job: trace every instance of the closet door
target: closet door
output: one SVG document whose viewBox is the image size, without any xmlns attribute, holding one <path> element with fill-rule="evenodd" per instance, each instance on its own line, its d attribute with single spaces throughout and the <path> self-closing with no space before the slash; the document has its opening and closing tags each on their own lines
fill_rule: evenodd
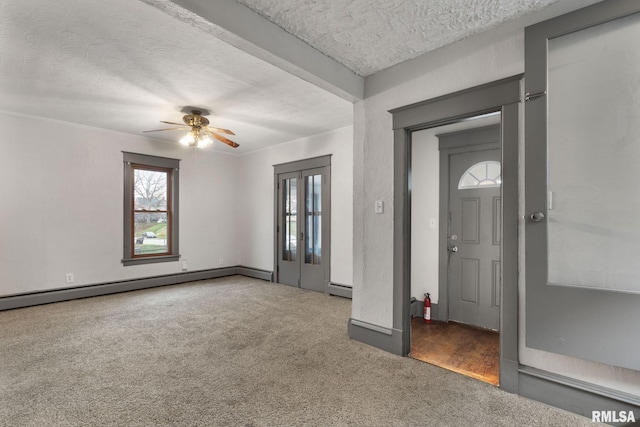
<svg viewBox="0 0 640 427">
<path fill-rule="evenodd" d="M 331 205 L 330 178 L 330 156 L 317 158 L 275 166 L 276 180 L 276 277 L 277 282 L 315 291 L 326 292 L 330 281 L 330 209 Z"/>
<path fill-rule="evenodd" d="M 639 1 L 607 1 L 527 28 L 525 34 L 526 57 L 525 70 L 525 187 L 526 343 L 528 347 L 638 370 L 640 366 L 640 343 L 635 339 L 640 318 L 640 195 L 637 176 L 640 159 L 640 7 Z"/>
</svg>

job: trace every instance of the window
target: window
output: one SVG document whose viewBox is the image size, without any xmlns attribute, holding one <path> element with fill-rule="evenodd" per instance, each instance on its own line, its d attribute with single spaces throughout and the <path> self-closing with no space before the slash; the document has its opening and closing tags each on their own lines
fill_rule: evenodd
<svg viewBox="0 0 640 427">
<path fill-rule="evenodd" d="M 297 178 L 284 179 L 284 197 L 283 197 L 285 205 L 283 210 L 285 231 L 284 236 L 283 259 L 287 261 L 296 261 L 297 253 L 297 238 L 298 234 L 297 227 Z"/>
<path fill-rule="evenodd" d="M 122 262 L 125 266 L 149 263 L 176 261 L 180 258 L 178 248 L 178 202 L 179 160 L 133 153 L 124 152 L 124 249 Z"/>
<path fill-rule="evenodd" d="M 480 188 L 501 187 L 501 166 L 499 162 L 495 161 L 484 161 L 471 166 L 462 176 L 458 185 L 458 189 L 471 189 Z"/>
<path fill-rule="evenodd" d="M 316 175 L 309 175 L 305 177 L 306 183 L 306 223 L 307 231 L 305 261 L 308 264 L 321 264 L 321 197 L 322 175 L 318 174 Z"/>
</svg>

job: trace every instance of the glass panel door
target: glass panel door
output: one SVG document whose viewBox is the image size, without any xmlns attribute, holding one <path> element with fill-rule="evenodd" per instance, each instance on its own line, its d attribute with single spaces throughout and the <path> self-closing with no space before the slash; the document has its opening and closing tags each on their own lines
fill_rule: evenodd
<svg viewBox="0 0 640 427">
<path fill-rule="evenodd" d="M 282 188 L 284 193 L 283 198 L 284 203 L 283 210 L 284 211 L 282 228 L 284 229 L 283 238 L 283 250 L 282 252 L 283 260 L 292 261 L 296 261 L 297 255 L 297 238 L 298 234 L 297 217 L 297 200 L 298 196 L 297 191 L 297 178 L 284 179 Z"/>
<path fill-rule="evenodd" d="M 329 283 L 330 271 L 330 202 L 330 155 L 276 166 L 276 247 L 275 261 L 276 265 L 276 280 L 281 283 L 321 292 L 326 292 Z M 296 165 L 311 166 L 305 169 L 296 169 Z"/>
<path fill-rule="evenodd" d="M 301 190 L 300 185 L 300 176 L 299 172 L 277 174 L 277 233 L 277 251 L 276 255 L 277 263 L 277 279 L 279 283 L 295 286 L 299 286 L 300 280 L 300 257 L 298 256 L 299 236 L 302 230 L 299 226 L 300 206 L 299 202 Z"/>
<path fill-rule="evenodd" d="M 329 237 L 326 228 L 327 224 L 323 224 L 323 215 L 326 219 L 327 208 L 330 203 L 330 192 L 327 183 L 329 172 L 329 167 L 304 170 L 302 172 L 304 211 L 303 219 L 305 232 L 303 237 L 304 251 L 304 257 L 301 264 L 301 288 L 325 292 L 329 280 L 328 276 L 327 261 L 323 262 L 323 247 L 327 244 Z"/>
<path fill-rule="evenodd" d="M 322 176 L 318 174 L 307 176 L 305 185 L 306 203 L 306 225 L 307 227 L 305 241 L 305 263 L 310 264 L 320 264 L 322 252 L 322 232 L 321 228 L 322 218 L 321 214 L 322 210 L 321 204 Z"/>
</svg>

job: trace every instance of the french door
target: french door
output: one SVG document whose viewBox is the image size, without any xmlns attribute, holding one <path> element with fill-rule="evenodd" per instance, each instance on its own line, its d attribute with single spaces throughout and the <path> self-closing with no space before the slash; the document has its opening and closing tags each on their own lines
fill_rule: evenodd
<svg viewBox="0 0 640 427">
<path fill-rule="evenodd" d="M 276 166 L 276 237 L 276 257 L 275 266 L 277 282 L 315 291 L 326 292 L 329 283 L 330 265 L 330 171 L 329 156 Z M 305 168 L 297 170 L 290 169 Z"/>
</svg>

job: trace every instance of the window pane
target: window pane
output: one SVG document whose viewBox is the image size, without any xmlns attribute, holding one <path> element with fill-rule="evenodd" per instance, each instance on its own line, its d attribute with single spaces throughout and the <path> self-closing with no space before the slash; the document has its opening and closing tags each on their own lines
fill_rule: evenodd
<svg viewBox="0 0 640 427">
<path fill-rule="evenodd" d="M 548 40 L 548 187 L 550 204 L 548 208 L 548 279 L 551 284 L 640 292 L 640 268 L 639 223 L 640 199 L 636 196 L 638 167 L 640 158 L 640 13 Z"/>
<path fill-rule="evenodd" d="M 500 162 L 492 161 L 483 161 L 472 166 L 463 174 L 458 183 L 458 189 L 474 189 L 482 187 L 489 188 L 501 186 L 501 167 Z"/>
<path fill-rule="evenodd" d="M 134 254 L 138 255 L 159 254 L 168 253 L 169 249 L 168 240 L 168 234 L 167 213 L 159 213 L 137 212 L 134 215 L 134 233 L 133 240 Z"/>
<path fill-rule="evenodd" d="M 297 180 L 296 178 L 292 178 L 283 180 L 284 204 L 284 222 L 283 226 L 284 232 L 284 240 L 283 259 L 289 261 L 296 261 L 297 257 Z"/>
<path fill-rule="evenodd" d="M 309 264 L 320 264 L 321 260 L 321 179 L 321 175 L 306 176 L 305 188 L 306 192 L 306 204 L 307 208 L 306 219 L 305 256 L 305 262 Z"/>
<path fill-rule="evenodd" d="M 167 172 L 139 169 L 134 169 L 134 210 L 167 210 Z"/>
</svg>

